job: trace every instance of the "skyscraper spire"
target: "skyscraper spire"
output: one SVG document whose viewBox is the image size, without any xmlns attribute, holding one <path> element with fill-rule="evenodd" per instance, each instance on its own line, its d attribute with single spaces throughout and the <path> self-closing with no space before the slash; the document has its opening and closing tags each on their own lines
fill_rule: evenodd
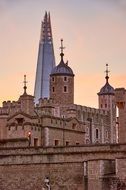
<svg viewBox="0 0 126 190">
<path fill-rule="evenodd" d="M 42 22 L 41 29 L 40 42 L 46 42 L 49 43 L 47 42 L 53 43 L 52 40 L 52 35 L 51 24 L 50 13 L 47 14 L 47 12 L 45 12 L 44 21 Z"/>
<path fill-rule="evenodd" d="M 50 13 L 45 12 L 44 20 L 42 22 L 41 27 L 41 31 L 39 45 L 38 57 L 37 64 L 36 76 L 34 92 L 35 99 L 35 103 L 39 103 L 38 102 L 40 98 L 45 98 L 45 97 L 49 98 L 49 84 L 50 74 L 52 69 L 55 65 L 55 61 L 53 43 L 52 33 L 51 24 Z"/>
</svg>

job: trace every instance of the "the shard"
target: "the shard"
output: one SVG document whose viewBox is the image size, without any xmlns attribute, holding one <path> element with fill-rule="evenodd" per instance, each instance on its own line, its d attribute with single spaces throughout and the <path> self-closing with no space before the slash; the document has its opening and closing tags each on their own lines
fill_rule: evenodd
<svg viewBox="0 0 126 190">
<path fill-rule="evenodd" d="M 43 19 L 41 26 L 41 31 L 39 45 L 38 57 L 37 64 L 36 76 L 35 83 L 34 93 L 35 99 L 35 103 L 38 103 L 39 99 L 42 98 L 49 98 L 49 84 L 50 74 L 52 69 L 55 65 L 55 61 L 53 44 L 52 31 L 51 26 L 50 13 L 45 12 L 44 21 Z"/>
</svg>

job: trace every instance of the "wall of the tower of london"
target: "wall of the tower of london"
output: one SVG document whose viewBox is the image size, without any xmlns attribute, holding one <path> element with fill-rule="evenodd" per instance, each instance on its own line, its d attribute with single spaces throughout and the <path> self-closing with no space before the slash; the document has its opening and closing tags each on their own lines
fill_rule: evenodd
<svg viewBox="0 0 126 190">
<path fill-rule="evenodd" d="M 62 147 L 43 147 L 35 148 L 33 147 L 29 148 L 28 144 L 25 140 L 20 139 L 18 144 L 18 148 L 11 145 L 11 148 L 6 148 L 6 144 L 11 142 L 2 142 L 2 147 L 0 142 L 0 158 L 0 188 L 8 190 L 18 190 L 16 189 L 24 190 L 28 190 L 41 189 L 45 187 L 45 183 L 44 182 L 46 177 L 50 177 L 49 178 L 51 188 L 56 190 L 60 189 L 85 190 L 91 190 L 95 189 L 100 190 L 125 190 L 126 186 L 126 180 L 125 176 L 126 168 L 126 162 L 125 155 L 126 149 L 125 145 L 104 145 L 84 146 Z M 21 140 L 24 147 L 21 147 Z"/>
<path fill-rule="evenodd" d="M 111 132 L 110 129 L 110 115 L 109 111 L 100 109 L 92 108 L 84 106 L 73 104 L 67 105 L 57 104 L 54 100 L 45 98 L 46 99 L 40 99 L 40 102 L 33 109 L 33 103 L 30 96 L 30 100 L 21 96 L 17 102 L 3 102 L 3 106 L 0 110 L 0 119 L 1 139 L 14 138 L 28 138 L 28 133 L 30 133 L 31 146 L 35 145 L 54 146 L 54 145 L 58 146 L 62 145 L 66 146 L 71 145 L 78 145 L 100 143 L 110 143 Z M 33 111 L 26 112 L 27 110 L 31 110 L 32 107 Z M 25 101 L 29 103 L 25 105 Z M 22 102 L 22 97 L 23 99 L 23 105 Z M 26 108 L 26 106 L 31 108 Z"/>
<path fill-rule="evenodd" d="M 99 109 L 93 108 L 88 107 L 74 104 L 66 105 L 57 104 L 51 99 L 42 99 L 41 98 L 40 103 L 36 108 L 36 112 L 37 112 L 39 116 L 49 115 L 53 117 L 60 118 L 66 120 L 66 121 L 71 118 L 75 119 L 75 117 L 77 121 L 83 124 L 83 127 L 85 131 L 85 143 L 89 144 L 92 143 L 110 143 L 111 132 L 110 131 L 110 112 L 106 110 Z"/>
</svg>

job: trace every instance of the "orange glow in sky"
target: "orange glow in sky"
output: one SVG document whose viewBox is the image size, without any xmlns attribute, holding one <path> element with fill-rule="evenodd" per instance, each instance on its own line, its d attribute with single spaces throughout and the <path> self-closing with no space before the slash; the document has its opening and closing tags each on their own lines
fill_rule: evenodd
<svg viewBox="0 0 126 190">
<path fill-rule="evenodd" d="M 109 63 L 110 75 L 110 84 L 114 87 L 125 87 L 126 81 L 126 0 L 72 0 L 70 1 L 66 0 L 62 1 L 58 0 L 37 0 L 39 1 L 31 0 L 0 0 L 0 77 L 0 104 L 5 100 L 17 100 L 23 92 L 23 77 L 26 73 L 28 82 L 28 93 L 33 95 L 34 88 L 35 74 L 37 62 L 38 48 L 39 42 L 41 21 L 45 13 L 45 10 L 50 11 L 51 17 L 53 37 L 56 62 L 58 64 L 60 60 L 60 52 L 59 48 L 60 44 L 60 39 L 64 38 L 65 54 L 64 59 L 69 61 L 69 65 L 73 70 L 75 74 L 75 103 L 92 107 L 97 107 L 97 94 L 105 82 L 105 74 L 104 72 L 106 63 Z"/>
</svg>

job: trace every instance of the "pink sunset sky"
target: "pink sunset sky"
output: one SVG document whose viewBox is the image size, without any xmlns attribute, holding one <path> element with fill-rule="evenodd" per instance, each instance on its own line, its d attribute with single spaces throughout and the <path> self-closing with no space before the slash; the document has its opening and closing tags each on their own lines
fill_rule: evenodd
<svg viewBox="0 0 126 190">
<path fill-rule="evenodd" d="M 110 84 L 114 87 L 126 87 L 126 0 L 0 0 L 0 90 L 0 104 L 5 100 L 17 100 L 23 92 L 23 77 L 26 73 L 28 82 L 28 93 L 33 95 L 35 79 L 40 31 L 41 21 L 46 11 L 50 11 L 51 17 L 53 37 L 56 62 L 58 64 L 60 60 L 60 52 L 59 48 L 60 44 L 60 39 L 64 38 L 65 54 L 64 59 L 69 61 L 69 65 L 73 70 L 75 74 L 75 103 L 92 107 L 97 107 L 97 93 L 105 83 L 105 74 L 104 72 L 106 63 L 109 63 L 110 75 Z"/>
</svg>

